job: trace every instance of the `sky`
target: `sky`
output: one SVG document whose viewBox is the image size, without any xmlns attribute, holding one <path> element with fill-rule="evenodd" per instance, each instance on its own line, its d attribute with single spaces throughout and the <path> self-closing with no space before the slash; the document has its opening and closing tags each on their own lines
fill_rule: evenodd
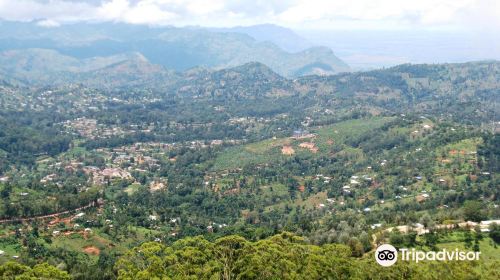
<svg viewBox="0 0 500 280">
<path fill-rule="evenodd" d="M 49 28 L 72 22 L 118 22 L 134 24 L 145 24 L 153 26 L 187 26 L 220 27 L 246 26 L 270 23 L 290 28 L 314 45 L 322 45 L 330 47 L 337 55 L 355 69 L 368 69 L 405 63 L 426 63 L 459 62 L 490 59 L 500 60 L 500 0 L 112 0 L 111 0 L 0 0 L 0 19 L 18 21 L 35 21 L 39 25 Z"/>
<path fill-rule="evenodd" d="M 477 30 L 493 32 L 500 32 L 500 0 L 292 0 L 288 1 L 276 0 L 109 0 L 0 0 L 0 18 L 8 20 L 23 21 L 39 20 L 40 25 L 51 27 L 67 22 L 84 21 L 112 21 L 139 24 L 160 25 L 225 27 L 271 23 L 295 29 L 316 30 L 393 30 L 415 29 L 436 30 Z"/>
</svg>

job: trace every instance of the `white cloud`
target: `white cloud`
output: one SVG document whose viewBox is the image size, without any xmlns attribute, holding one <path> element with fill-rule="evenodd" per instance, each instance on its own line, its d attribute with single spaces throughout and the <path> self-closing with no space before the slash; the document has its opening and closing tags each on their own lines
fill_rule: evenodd
<svg viewBox="0 0 500 280">
<path fill-rule="evenodd" d="M 128 0 L 112 0 L 112 1 L 103 3 L 97 10 L 97 19 L 120 21 L 137 24 L 160 24 L 167 23 L 176 18 L 176 14 L 170 12 L 160 7 L 159 5 L 161 1 L 148 0 L 139 2 L 133 6 Z"/>
<path fill-rule="evenodd" d="M 322 22 L 323 24 L 329 22 L 333 24 L 336 22 L 345 22 L 373 24 L 383 26 L 387 23 L 396 23 L 400 25 L 416 25 L 424 27 L 436 25 L 450 25 L 459 24 L 458 19 L 458 15 L 461 10 L 470 9 L 471 7 L 484 5 L 481 0 L 420 0 L 416 1 L 402 0 L 366 0 L 346 1 L 332 0 L 334 1 L 311 0 L 303 1 L 290 8 L 277 16 L 281 21 L 296 24 L 306 23 L 312 25 Z"/>
<path fill-rule="evenodd" d="M 43 18 L 57 22 L 85 20 L 102 21 L 108 20 L 132 23 L 186 25 L 224 26 L 272 23 L 298 28 L 325 29 L 378 29 L 421 28 L 491 28 L 500 29 L 500 1 L 496 0 L 292 0 L 288 1 L 274 0 L 107 0 L 90 0 L 86 1 L 70 0 L 0 0 L 0 18 L 14 20 L 29 20 Z"/>
<path fill-rule="evenodd" d="M 36 23 L 38 26 L 50 28 L 52 27 L 56 27 L 60 26 L 60 23 L 54 20 L 48 19 L 44 19 L 46 20 L 41 20 Z"/>
<path fill-rule="evenodd" d="M 26 21 L 43 18 L 59 21 L 66 21 L 87 20 L 94 19 L 95 6 L 90 5 L 84 2 L 70 2 L 59 0 L 38 1 L 32 0 L 0 0 L 0 18 L 9 20 Z"/>
</svg>

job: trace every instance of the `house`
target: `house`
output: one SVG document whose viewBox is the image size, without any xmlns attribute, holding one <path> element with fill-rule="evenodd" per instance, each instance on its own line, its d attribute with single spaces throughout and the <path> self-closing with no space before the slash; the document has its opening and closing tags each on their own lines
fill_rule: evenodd
<svg viewBox="0 0 500 280">
<path fill-rule="evenodd" d="M 131 174 L 127 171 L 123 170 L 120 168 L 107 168 L 103 170 L 102 169 L 101 174 L 102 176 L 110 178 L 131 179 L 132 178 Z"/>
<path fill-rule="evenodd" d="M 77 214 L 76 213 L 75 218 L 80 218 L 84 216 L 86 214 L 82 212 L 81 212 Z"/>
<path fill-rule="evenodd" d="M 213 146 L 221 145 L 223 144 L 223 140 L 212 140 L 210 145 Z"/>
<path fill-rule="evenodd" d="M 500 220 L 488 220 L 484 221 L 481 221 L 479 224 L 479 225 L 481 232 L 487 232 L 491 231 L 489 229 L 492 224 L 495 224 L 500 225 Z"/>
<path fill-rule="evenodd" d="M 303 130 L 299 129 L 298 130 L 294 130 L 293 134 L 293 138 L 300 138 L 305 137 L 310 134 L 309 133 L 307 130 Z"/>
<path fill-rule="evenodd" d="M 383 225 L 381 223 L 375 223 L 377 224 L 373 224 L 370 226 L 372 230 L 373 229 L 379 228 Z"/>
</svg>

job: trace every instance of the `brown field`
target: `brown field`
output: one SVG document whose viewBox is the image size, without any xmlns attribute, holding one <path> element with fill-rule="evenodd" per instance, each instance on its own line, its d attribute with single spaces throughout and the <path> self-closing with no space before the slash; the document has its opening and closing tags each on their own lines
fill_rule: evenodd
<svg viewBox="0 0 500 280">
<path fill-rule="evenodd" d="M 317 153 L 318 152 L 318 148 L 316 147 L 314 143 L 310 142 L 304 142 L 299 144 L 299 147 L 303 148 L 308 149 L 313 153 Z"/>
<path fill-rule="evenodd" d="M 100 249 L 96 248 L 98 247 L 92 246 L 87 246 L 89 247 L 84 247 L 83 250 L 85 253 L 98 256 L 100 253 Z"/>
<path fill-rule="evenodd" d="M 295 154 L 295 151 L 292 146 L 283 146 L 281 151 L 283 155 L 291 155 Z"/>
</svg>

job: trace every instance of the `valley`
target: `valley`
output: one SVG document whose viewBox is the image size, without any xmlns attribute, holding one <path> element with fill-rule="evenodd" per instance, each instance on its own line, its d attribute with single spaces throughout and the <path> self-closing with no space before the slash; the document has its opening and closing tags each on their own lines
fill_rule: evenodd
<svg viewBox="0 0 500 280">
<path fill-rule="evenodd" d="M 0 89 L 0 192 L 3 202 L 0 208 L 1 262 L 15 259 L 29 265 L 45 262 L 64 270 L 77 279 L 129 278 L 147 271 L 136 268 L 139 248 L 160 252 L 166 262 L 172 250 L 202 250 L 206 255 L 196 263 L 222 271 L 220 255 L 208 266 L 211 252 L 227 243 L 246 248 L 236 268 L 243 275 L 259 269 L 242 265 L 259 265 L 245 260 L 261 249 L 264 256 L 276 243 L 319 254 L 332 250 L 348 259 L 344 272 L 355 278 L 358 265 L 366 265 L 368 256 L 377 245 L 389 241 L 395 245 L 431 249 L 455 245 L 470 248 L 476 246 L 489 257 L 479 268 L 457 267 L 457 275 L 469 271 L 494 277 L 496 272 L 489 267 L 498 262 L 497 228 L 479 225 L 499 218 L 499 156 L 498 117 L 500 66 L 498 62 L 427 65 L 403 65 L 376 71 L 287 79 L 258 62 L 227 69 L 177 72 L 155 80 L 156 74 L 145 72 L 139 82 L 128 79 L 116 80 L 111 89 L 84 82 L 79 74 L 67 74 L 65 83 L 51 86 L 4 79 Z M 212 272 L 178 267 L 179 272 L 204 278 Z M 392 270 L 398 275 L 407 269 L 418 275 L 427 268 L 414 268 L 401 265 Z M 479 224 L 463 227 L 449 226 L 471 221 Z M 285 256 L 293 265 L 300 263 L 293 255 Z M 419 228 L 414 232 L 402 232 L 409 228 Z M 45 218 L 28 220 L 39 215 Z"/>
</svg>

